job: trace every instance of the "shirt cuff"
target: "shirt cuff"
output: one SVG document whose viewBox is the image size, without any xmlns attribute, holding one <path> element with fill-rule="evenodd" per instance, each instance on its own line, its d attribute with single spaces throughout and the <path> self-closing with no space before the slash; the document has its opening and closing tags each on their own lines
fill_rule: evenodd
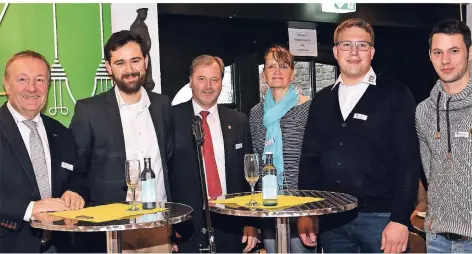
<svg viewBox="0 0 472 254">
<path fill-rule="evenodd" d="M 32 216 L 32 213 L 33 207 L 35 203 L 34 201 L 31 201 L 28 206 L 23 219 L 25 220 L 23 221 L 29 222 Z"/>
</svg>

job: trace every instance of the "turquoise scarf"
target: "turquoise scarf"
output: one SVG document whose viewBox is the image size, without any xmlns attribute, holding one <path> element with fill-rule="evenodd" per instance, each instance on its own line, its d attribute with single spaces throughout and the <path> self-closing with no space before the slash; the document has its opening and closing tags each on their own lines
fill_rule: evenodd
<svg viewBox="0 0 472 254">
<path fill-rule="evenodd" d="M 262 158 L 265 162 L 265 152 L 273 152 L 274 164 L 277 170 L 278 180 L 278 188 L 283 190 L 283 183 L 284 179 L 283 174 L 284 168 L 282 132 L 280 126 L 280 121 L 283 116 L 298 103 L 299 95 L 291 83 L 289 89 L 282 99 L 277 104 L 273 97 L 271 88 L 268 89 L 265 96 L 265 100 L 263 105 L 264 109 L 263 124 L 266 129 L 266 141 Z"/>
</svg>

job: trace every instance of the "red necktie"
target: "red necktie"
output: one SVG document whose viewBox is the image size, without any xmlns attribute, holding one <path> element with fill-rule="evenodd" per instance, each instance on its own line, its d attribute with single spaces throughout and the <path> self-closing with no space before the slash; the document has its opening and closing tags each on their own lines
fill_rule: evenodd
<svg viewBox="0 0 472 254">
<path fill-rule="evenodd" d="M 216 163 L 213 146 L 211 134 L 207 119 L 207 116 L 211 113 L 208 111 L 201 111 L 200 113 L 202 117 L 204 137 L 203 148 L 203 154 L 205 166 L 207 187 L 208 193 L 210 199 L 214 199 L 221 195 L 222 195 L 222 190 Z"/>
</svg>

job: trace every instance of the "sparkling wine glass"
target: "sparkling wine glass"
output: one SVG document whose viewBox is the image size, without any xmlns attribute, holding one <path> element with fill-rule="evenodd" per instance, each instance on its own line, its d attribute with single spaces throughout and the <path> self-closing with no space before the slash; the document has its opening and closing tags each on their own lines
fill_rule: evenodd
<svg viewBox="0 0 472 254">
<path fill-rule="evenodd" d="M 251 187 L 251 199 L 249 203 L 245 204 L 247 206 L 255 206 L 260 205 L 253 199 L 254 193 L 254 189 L 255 185 L 259 179 L 260 175 L 259 158 L 257 154 L 246 154 L 244 157 L 244 171 L 246 180 L 247 180 Z"/>
<path fill-rule="evenodd" d="M 136 207 L 136 204 L 135 191 L 138 186 L 138 185 L 140 178 L 141 171 L 140 166 L 140 161 L 138 160 L 126 160 L 125 163 L 125 172 L 126 182 L 128 186 L 128 188 L 130 188 L 132 192 L 132 207 L 126 210 L 129 211 L 136 211 L 140 210 Z"/>
</svg>

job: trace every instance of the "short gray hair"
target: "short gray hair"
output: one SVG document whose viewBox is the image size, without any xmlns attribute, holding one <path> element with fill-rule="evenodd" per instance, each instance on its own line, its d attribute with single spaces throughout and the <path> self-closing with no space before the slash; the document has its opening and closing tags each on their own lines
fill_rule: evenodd
<svg viewBox="0 0 472 254">
<path fill-rule="evenodd" d="M 37 59 L 43 62 L 44 62 L 47 67 L 48 71 L 48 84 L 51 77 L 51 70 L 49 62 L 48 62 L 44 56 L 37 52 L 30 50 L 26 50 L 17 53 L 10 57 L 5 66 L 4 77 L 8 78 L 8 71 L 11 64 L 15 61 L 21 58 L 30 58 Z"/>
</svg>

